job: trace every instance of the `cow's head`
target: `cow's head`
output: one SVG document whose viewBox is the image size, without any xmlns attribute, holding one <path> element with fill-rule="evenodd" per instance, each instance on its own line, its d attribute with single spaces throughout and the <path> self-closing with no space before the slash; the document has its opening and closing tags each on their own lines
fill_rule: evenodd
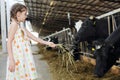
<svg viewBox="0 0 120 80">
<path fill-rule="evenodd" d="M 95 72 L 94 72 L 97 77 L 101 77 L 104 76 L 105 73 L 115 64 L 117 59 L 118 59 L 119 52 L 120 52 L 119 48 L 116 48 L 116 49 L 112 46 L 111 45 L 104 42 L 100 43 L 102 42 L 98 42 L 97 45 L 97 46 L 101 46 L 99 47 L 97 47 L 94 53 L 94 54 L 96 58 Z"/>
<path fill-rule="evenodd" d="M 82 26 L 79 30 L 76 36 L 76 39 L 79 39 L 80 43 L 82 41 L 90 40 L 94 40 L 95 38 L 96 33 L 95 35 L 96 32 L 95 27 L 96 29 L 96 20 L 98 20 L 94 17 L 92 16 L 88 18 L 82 23 Z"/>
</svg>

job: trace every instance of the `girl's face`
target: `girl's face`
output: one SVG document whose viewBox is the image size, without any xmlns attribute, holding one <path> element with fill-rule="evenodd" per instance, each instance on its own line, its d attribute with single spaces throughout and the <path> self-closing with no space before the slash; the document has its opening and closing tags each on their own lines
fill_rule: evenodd
<svg viewBox="0 0 120 80">
<path fill-rule="evenodd" d="M 24 22 L 27 17 L 27 10 L 26 10 L 22 12 L 18 12 L 17 19 L 19 22 Z"/>
</svg>

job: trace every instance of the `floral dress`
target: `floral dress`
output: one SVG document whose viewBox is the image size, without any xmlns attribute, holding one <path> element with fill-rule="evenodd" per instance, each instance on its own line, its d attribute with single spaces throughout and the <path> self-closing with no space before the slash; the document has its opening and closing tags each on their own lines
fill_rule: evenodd
<svg viewBox="0 0 120 80">
<path fill-rule="evenodd" d="M 12 42 L 12 49 L 15 62 L 15 72 L 10 72 L 8 68 L 9 66 L 9 58 L 8 56 L 7 65 L 7 69 L 6 80 L 30 80 L 37 79 L 37 74 L 34 61 L 33 58 L 32 52 L 31 49 L 30 41 L 27 37 L 23 36 L 23 32 L 25 35 L 25 31 L 20 27 L 19 26 L 14 36 L 14 40 Z"/>
</svg>

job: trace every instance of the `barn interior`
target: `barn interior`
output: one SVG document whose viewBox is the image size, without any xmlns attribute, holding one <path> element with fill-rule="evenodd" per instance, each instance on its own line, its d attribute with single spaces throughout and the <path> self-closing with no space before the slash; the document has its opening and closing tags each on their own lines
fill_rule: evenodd
<svg viewBox="0 0 120 80">
<path fill-rule="evenodd" d="M 120 80 L 120 58 L 116 61 L 115 65 L 110 69 L 112 70 L 106 74 L 105 77 L 99 78 L 93 75 L 94 68 L 95 64 L 96 64 L 94 55 L 95 47 L 94 48 L 90 46 L 90 51 L 88 48 L 88 42 L 84 41 L 84 42 L 79 43 L 82 51 L 82 56 L 78 55 L 78 57 L 82 60 L 74 62 L 73 58 L 73 54 L 68 53 L 72 53 L 73 43 L 74 36 L 77 32 L 75 28 L 76 22 L 86 20 L 87 17 L 93 16 L 97 18 L 104 18 L 108 19 L 109 17 L 113 15 L 119 17 L 119 21 L 118 22 L 120 21 L 120 0 L 14 0 L 12 1 L 17 1 L 26 5 L 28 10 L 27 18 L 25 23 L 21 25 L 26 25 L 27 22 L 29 24 L 26 26 L 31 26 L 31 33 L 37 33 L 36 37 L 41 38 L 45 40 L 53 40 L 52 42 L 56 43 L 57 44 L 57 48 L 53 49 L 51 47 L 37 44 L 31 45 L 33 47 L 33 51 L 35 49 L 34 46 L 37 46 L 39 50 L 35 52 L 34 56 L 38 56 L 40 61 L 46 60 L 48 64 L 50 67 L 53 79 L 51 80 Z M 8 8 L 8 4 L 13 4 L 6 1 L 4 6 L 5 10 L 4 11 L 2 6 L 0 12 L 3 14 L 0 14 L 1 21 L 0 22 L 0 29 L 1 33 L 0 40 L 1 38 L 0 47 L 0 51 L 1 49 L 6 52 L 6 43 L 8 35 L 7 34 L 8 27 L 9 21 Z M 39 70 L 39 66 L 45 66 L 44 64 L 40 64 L 36 62 L 38 70 Z M 0 65 L 0 70 L 5 70 L 3 69 L 5 65 L 1 67 Z M 65 55 L 57 54 L 59 53 L 65 53 Z M 42 74 L 42 70 L 38 72 L 38 73 Z M 113 29 L 109 32 L 113 33 Z M 0 75 L 0 79 L 4 80 L 4 79 L 3 77 L 2 79 Z M 49 73 L 45 74 L 43 71 L 43 75 L 45 75 Z M 1 12 L 5 12 L 5 14 L 4 14 Z M 45 57 L 40 57 L 42 55 Z M 48 79 L 43 79 L 46 80 L 50 80 Z M 9 0 L 7 1 L 11 1 L 13 0 Z M 47 76 L 43 76 L 44 78 Z M 0 57 L 2 57 L 1 54 Z M 77 70 L 74 69 L 78 68 L 77 69 Z M 7 16 L 5 17 L 2 16 Z M 115 23 L 118 24 L 120 23 Z M 57 41 L 55 40 L 58 39 Z M 65 57 L 70 57 L 68 58 Z"/>
<path fill-rule="evenodd" d="M 38 34 L 41 36 L 45 36 L 49 35 L 58 31 L 60 31 L 64 28 L 70 28 L 71 30 L 75 27 L 75 23 L 80 20 L 84 21 L 86 18 L 91 16 L 98 17 L 104 14 L 111 12 L 120 8 L 120 1 L 118 0 L 33 0 L 25 0 L 25 3 L 28 7 L 28 12 L 29 12 L 28 16 L 28 20 L 30 20 L 32 25 L 34 29 L 35 30 L 40 33 Z M 86 55 L 90 57 L 92 56 L 93 58 L 93 54 L 91 54 L 90 55 L 88 49 L 86 48 L 87 44 L 86 42 L 84 43 L 82 43 L 82 50 L 88 53 L 84 53 L 84 55 Z M 71 44 L 70 38 L 68 36 L 65 44 Z M 119 18 L 120 15 L 120 11 L 116 13 Z M 67 34 L 65 34 L 61 36 L 66 39 L 66 37 L 63 36 Z M 104 18 L 108 18 L 108 16 L 104 16 L 106 17 L 101 17 Z M 91 61 L 93 61 L 89 59 L 88 60 L 89 63 L 89 60 Z M 64 40 L 62 43 L 64 44 Z M 93 63 L 94 65 L 94 60 Z"/>
<path fill-rule="evenodd" d="M 68 27 L 70 28 L 75 26 L 75 22 L 79 21 L 80 20 L 84 20 L 88 17 L 90 16 L 94 16 L 96 17 L 109 12 L 114 10 L 120 8 L 120 1 L 118 0 L 25 0 L 25 4 L 27 5 L 29 11 L 28 18 L 31 22 L 34 28 L 37 32 L 41 31 L 40 34 L 43 35 L 47 35 L 63 29 L 63 27 L 68 28 Z M 69 24 L 69 20 L 68 15 L 70 15 L 70 22 Z"/>
</svg>

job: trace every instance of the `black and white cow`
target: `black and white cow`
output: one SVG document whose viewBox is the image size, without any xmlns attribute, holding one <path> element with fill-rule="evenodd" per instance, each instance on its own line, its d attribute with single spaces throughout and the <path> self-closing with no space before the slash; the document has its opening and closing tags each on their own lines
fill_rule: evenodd
<svg viewBox="0 0 120 80">
<path fill-rule="evenodd" d="M 103 43 L 98 45 L 102 46 L 98 49 L 96 49 L 96 51 L 94 53 L 96 57 L 95 73 L 95 75 L 97 75 L 99 77 L 105 76 L 104 75 L 116 62 L 116 61 L 120 56 L 120 26 L 119 24 L 118 29 L 111 33 L 111 35 L 104 40 L 106 41 L 102 42 Z"/>
<path fill-rule="evenodd" d="M 101 48 L 96 50 L 94 53 L 96 57 L 96 59 L 95 74 L 99 77 L 105 76 L 104 75 L 112 66 L 113 65 L 115 64 L 117 59 L 119 58 L 120 50 L 120 24 L 119 26 L 120 22 L 119 23 L 120 19 L 119 17 L 116 21 L 117 21 L 117 23 L 118 29 L 113 32 L 112 31 L 112 26 L 110 26 L 111 30 L 110 32 L 112 33 L 109 37 L 108 30 L 108 20 L 106 18 L 102 19 L 91 18 L 87 18 L 83 23 L 82 26 L 76 35 L 74 41 L 73 47 L 74 51 L 73 50 L 75 60 L 79 59 L 79 53 L 80 49 L 79 47 L 79 43 L 85 41 L 92 41 L 97 40 L 98 42 L 101 41 L 103 41 L 99 44 L 103 46 Z M 111 23 L 110 25 L 112 25 Z"/>
<path fill-rule="evenodd" d="M 75 60 L 79 59 L 79 51 L 81 51 L 81 49 L 79 47 L 79 43 L 85 41 L 86 41 L 90 42 L 95 40 L 104 39 L 108 37 L 108 21 L 105 17 L 105 19 L 97 19 L 93 17 L 91 18 L 87 18 L 82 24 L 82 26 L 79 30 L 75 36 L 75 39 L 73 41 L 73 50 L 74 58 Z"/>
<path fill-rule="evenodd" d="M 106 18 L 96 19 L 98 18 L 92 17 L 88 17 L 82 24 L 82 26 L 79 30 L 75 36 L 75 39 L 73 41 L 73 49 L 74 59 L 77 60 L 81 57 L 79 57 L 80 53 L 79 53 L 81 50 L 79 46 L 79 43 L 82 42 L 87 41 L 88 42 L 92 42 L 96 40 L 100 41 L 98 40 L 104 40 L 109 36 L 109 32 L 111 33 L 113 32 L 113 30 L 112 17 L 110 17 L 110 23 L 108 26 L 108 19 Z M 120 17 L 115 17 L 116 22 L 116 26 L 118 26 L 120 21 Z M 108 27 L 110 25 L 109 30 L 110 28 L 110 31 L 108 31 Z"/>
</svg>

